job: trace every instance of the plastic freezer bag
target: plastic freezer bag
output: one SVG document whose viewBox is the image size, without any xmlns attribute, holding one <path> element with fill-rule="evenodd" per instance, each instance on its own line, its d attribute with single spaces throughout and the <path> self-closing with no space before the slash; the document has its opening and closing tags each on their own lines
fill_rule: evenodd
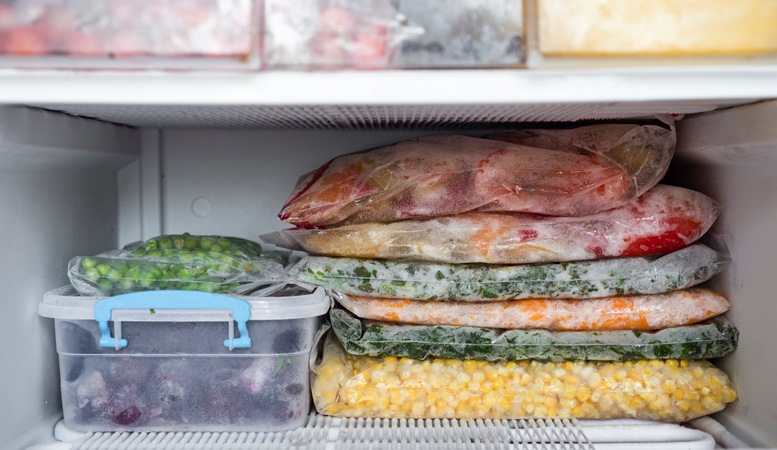
<svg viewBox="0 0 777 450">
<path fill-rule="evenodd" d="M 645 130 L 642 146 L 626 146 L 619 152 L 588 146 L 602 153 L 580 148 L 540 148 L 517 145 L 502 141 L 455 135 L 427 136 L 336 158 L 300 179 L 279 215 L 281 219 L 299 226 L 317 226 L 341 223 L 388 222 L 400 219 L 443 216 L 476 210 L 522 212 L 561 216 L 582 216 L 613 208 L 629 202 L 658 182 L 665 172 L 674 150 L 675 132 L 658 127 L 633 125 L 631 129 Z M 652 184 L 637 186 L 633 169 L 652 173 Z M 583 136 L 589 135 L 585 128 L 573 130 Z M 607 156 L 607 152 L 618 157 L 618 162 Z"/>
<path fill-rule="evenodd" d="M 719 271 L 721 264 L 717 252 L 700 243 L 661 257 L 637 257 L 548 264 L 505 266 L 473 264 L 449 264 L 402 262 L 360 259 L 321 257 L 305 257 L 288 273 L 293 279 L 330 288 L 334 291 L 355 295 L 426 300 L 453 300 L 486 301 L 538 298 L 592 298 L 640 294 L 658 294 L 691 287 L 706 281 Z"/>
<path fill-rule="evenodd" d="M 344 417 L 435 418 L 558 418 L 603 419 L 630 418 L 679 422 L 720 411 L 738 397 L 727 376 L 707 361 L 669 360 L 647 360 L 620 362 L 548 362 L 528 361 L 494 362 L 447 359 L 420 360 L 393 357 L 377 358 L 347 354 L 335 339 L 331 338 L 326 341 L 321 363 L 313 369 L 312 388 L 314 403 L 320 413 Z"/>
<path fill-rule="evenodd" d="M 169 0 L 162 2 L 150 2 L 146 0 L 99 1 L 95 0 L 7 0 L 0 3 L 0 54 L 16 56 L 69 56 L 73 61 L 59 60 L 58 65 L 77 67 L 79 60 L 90 57 L 81 67 L 108 67 L 117 62 L 139 58 L 136 64 L 137 68 L 145 68 L 156 62 L 152 57 L 165 57 L 167 64 L 184 57 L 208 57 L 212 66 L 214 56 L 243 63 L 258 52 L 259 2 L 248 0 Z M 16 60 L 20 66 L 30 63 Z"/>
<path fill-rule="evenodd" d="M 246 293 L 262 285 L 284 283 L 287 277 L 282 264 L 273 258 L 264 257 L 258 244 L 243 239 L 217 236 L 195 236 L 184 234 L 157 237 L 143 243 L 134 250 L 114 250 L 91 256 L 73 258 L 68 265 L 68 275 L 72 284 L 81 295 L 109 296 L 140 291 L 166 289 L 193 290 L 222 293 Z"/>
<path fill-rule="evenodd" d="M 309 252 L 322 255 L 367 258 L 398 259 L 455 263 L 519 264 L 528 263 L 568 261 L 627 256 L 643 256 L 670 252 L 683 248 L 700 238 L 713 224 L 719 212 L 717 203 L 701 193 L 673 186 L 659 185 L 628 205 L 584 217 L 557 217 L 515 213 L 489 213 L 473 212 L 444 217 L 388 223 L 366 223 L 319 229 L 282 229 L 282 234 Z"/>
<path fill-rule="evenodd" d="M 525 57 L 522 0 L 448 0 L 443 8 L 435 8 L 433 3 L 404 0 L 265 0 L 265 57 L 269 67 L 356 68 L 371 69 L 407 67 L 477 67 L 512 66 L 524 63 Z"/>
<path fill-rule="evenodd" d="M 738 342 L 738 331 L 731 322 L 721 317 L 704 323 L 644 332 L 628 330 L 602 331 L 501 330 L 492 328 L 439 325 L 407 325 L 361 320 L 341 309 L 333 309 L 330 313 L 332 328 L 347 352 L 353 354 L 377 357 L 392 356 L 420 359 L 445 358 L 496 361 L 511 361 L 531 359 L 546 361 L 584 360 L 589 361 L 620 361 L 654 359 L 706 359 L 722 357 L 735 350 Z"/>
<path fill-rule="evenodd" d="M 615 330 L 632 330 L 647 331 L 692 324 L 720 315 L 729 309 L 729 303 L 724 297 L 706 289 L 692 288 L 661 294 L 623 296 L 581 300 L 559 299 L 535 299 L 482 302 L 462 301 L 431 301 L 353 296 L 335 292 L 334 297 L 340 305 L 360 318 L 390 322 L 425 325 L 473 326 L 506 329 L 543 329 L 564 331 Z"/>
</svg>

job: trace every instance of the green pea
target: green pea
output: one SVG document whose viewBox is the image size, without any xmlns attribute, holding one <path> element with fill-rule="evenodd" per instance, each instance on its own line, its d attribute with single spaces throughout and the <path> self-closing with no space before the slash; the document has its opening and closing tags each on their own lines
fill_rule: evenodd
<svg viewBox="0 0 777 450">
<path fill-rule="evenodd" d="M 108 273 L 111 269 L 109 265 L 104 263 L 100 263 L 96 265 L 96 269 L 101 276 L 104 276 L 108 274 Z"/>
</svg>

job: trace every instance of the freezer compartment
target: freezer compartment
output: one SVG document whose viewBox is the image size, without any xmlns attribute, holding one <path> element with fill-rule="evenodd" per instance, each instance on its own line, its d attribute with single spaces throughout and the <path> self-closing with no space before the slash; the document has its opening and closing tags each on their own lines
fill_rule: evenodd
<svg viewBox="0 0 777 450">
<path fill-rule="evenodd" d="M 270 68 L 357 69 L 422 68 L 514 67 L 525 63 L 526 46 L 524 36 L 523 0 L 458 0 L 446 2 L 444 6 L 433 2 L 420 2 L 412 0 L 265 0 L 265 15 L 264 44 L 266 64 Z"/>
<path fill-rule="evenodd" d="M 87 297 L 71 297 L 72 288 L 65 288 L 48 293 L 40 307 L 41 316 L 54 317 L 65 425 L 75 431 L 280 431 L 302 426 L 309 411 L 309 358 L 330 301 L 322 289 L 297 297 L 237 298 L 203 293 L 176 291 L 143 292 L 97 300 Z M 161 301 L 174 298 L 180 305 L 172 306 Z M 106 301 L 114 308 L 104 315 Z M 84 319 L 92 309 L 95 319 Z M 244 313 L 250 310 L 251 319 L 246 322 Z"/>
<path fill-rule="evenodd" d="M 255 69 L 259 67 L 260 2 L 252 0 L 180 0 L 161 2 L 149 2 L 142 0 L 107 2 L 96 0 L 13 0 L 0 3 L 0 66 L 22 68 L 99 69 Z"/>
</svg>

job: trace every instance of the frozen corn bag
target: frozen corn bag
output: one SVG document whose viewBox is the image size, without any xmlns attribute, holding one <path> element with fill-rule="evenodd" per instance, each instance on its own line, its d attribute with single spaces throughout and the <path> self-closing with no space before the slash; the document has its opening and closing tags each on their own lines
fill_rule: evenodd
<svg viewBox="0 0 777 450">
<path fill-rule="evenodd" d="M 321 285 L 346 294 L 368 296 L 423 300 L 453 300 L 486 301 L 538 298 L 592 298 L 642 294 L 658 294 L 691 287 L 708 280 L 720 270 L 721 263 L 715 251 L 700 243 L 661 257 L 632 257 L 574 262 L 508 266 L 473 264 L 446 264 L 415 262 L 402 262 L 362 259 L 319 257 L 304 257 L 289 273 L 292 278 L 307 283 Z"/>
<path fill-rule="evenodd" d="M 705 359 L 722 357 L 735 350 L 738 342 L 738 331 L 731 322 L 721 316 L 704 323 L 643 332 L 635 330 L 595 331 L 503 330 L 491 328 L 442 325 L 410 325 L 361 320 L 343 309 L 333 309 L 330 313 L 332 328 L 347 352 L 355 355 L 408 357 L 417 359 L 444 358 L 496 361 L 512 361 L 530 359 L 546 361 L 584 360 L 589 361 L 621 361 L 651 359 Z"/>
<path fill-rule="evenodd" d="M 447 359 L 420 360 L 394 357 L 377 358 L 347 354 L 336 340 L 330 337 L 326 341 L 321 362 L 313 369 L 312 392 L 316 409 L 323 414 L 346 417 L 433 418 L 558 418 L 603 419 L 629 418 L 681 422 L 722 410 L 727 403 L 736 400 L 737 394 L 727 376 L 707 361 L 670 360 L 648 360 L 617 362 L 592 362 L 578 361 L 556 362 L 521 361 L 499 362 Z"/>
<path fill-rule="evenodd" d="M 634 176 L 625 169 L 644 165 L 638 162 L 658 159 L 668 163 L 674 148 L 674 132 L 665 129 L 665 139 L 645 140 L 642 146 L 620 146 L 627 153 L 633 150 L 634 155 L 621 156 L 621 162 L 614 161 L 604 155 L 581 150 L 534 148 L 501 141 L 461 136 L 431 136 L 405 141 L 364 152 L 346 155 L 334 159 L 315 171 L 302 177 L 279 214 L 281 219 L 302 227 L 331 225 L 340 223 L 387 222 L 402 219 L 443 216 L 476 210 L 523 212 L 560 216 L 583 216 L 620 206 L 636 198 L 638 194 Z M 651 166 L 655 172 L 655 184 L 667 168 Z"/>
<path fill-rule="evenodd" d="M 147 290 L 193 290 L 222 293 L 245 293 L 262 285 L 282 283 L 287 277 L 282 264 L 274 259 L 262 256 L 259 244 L 238 238 L 215 236 L 195 236 L 184 234 L 157 237 L 149 240 L 132 250 L 114 250 L 91 256 L 73 258 L 68 265 L 68 275 L 72 284 L 81 295 L 94 296 L 109 296 Z"/>
<path fill-rule="evenodd" d="M 385 223 L 364 223 L 317 229 L 295 228 L 281 231 L 285 236 L 298 243 L 308 252 L 323 255 L 362 258 L 398 259 L 455 263 L 515 264 L 583 260 L 609 257 L 642 256 L 671 252 L 683 248 L 697 240 L 711 227 L 719 212 L 717 203 L 703 194 L 679 187 L 658 185 L 628 205 L 586 217 L 558 217 L 511 213 L 491 213 L 473 212 L 444 217 Z"/>
<path fill-rule="evenodd" d="M 729 302 L 722 296 L 706 289 L 692 288 L 661 294 L 622 296 L 582 300 L 558 299 L 535 299 L 482 302 L 462 301 L 422 301 L 418 300 L 353 296 L 340 293 L 334 294 L 339 304 L 360 318 L 390 322 L 431 325 L 473 326 L 506 329 L 543 329 L 564 331 L 615 330 L 632 330 L 647 331 L 693 324 L 719 315 L 729 310 Z"/>
</svg>

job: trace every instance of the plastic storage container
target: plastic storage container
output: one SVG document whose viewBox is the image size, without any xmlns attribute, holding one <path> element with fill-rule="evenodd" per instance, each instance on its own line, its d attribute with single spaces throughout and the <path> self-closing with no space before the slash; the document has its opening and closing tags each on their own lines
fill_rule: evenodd
<svg viewBox="0 0 777 450">
<path fill-rule="evenodd" d="M 103 1 L 91 0 L 12 0 L 0 2 L 0 65 L 7 67 L 92 69 L 109 68 L 136 69 L 250 69 L 259 67 L 260 3 L 254 0 L 176 0 L 160 2 L 141 0 Z"/>
<path fill-rule="evenodd" d="M 365 69 L 450 67 L 455 68 L 478 67 L 512 67 L 524 64 L 526 51 L 523 29 L 523 0 L 456 0 L 445 2 L 444 7 L 436 2 L 421 2 L 413 0 L 264 0 L 264 48 L 265 64 L 269 67 L 349 68 Z"/>
<path fill-rule="evenodd" d="M 331 301 L 321 287 L 309 294 L 284 297 L 232 297 L 201 292 L 155 291 L 128 294 L 102 299 L 77 296 L 70 286 L 46 293 L 39 307 L 39 315 L 55 319 L 56 348 L 59 355 L 64 422 L 70 429 L 81 431 L 279 431 L 301 426 L 310 412 L 309 367 L 310 353 Z M 183 302 L 187 309 L 178 309 Z"/>
</svg>

